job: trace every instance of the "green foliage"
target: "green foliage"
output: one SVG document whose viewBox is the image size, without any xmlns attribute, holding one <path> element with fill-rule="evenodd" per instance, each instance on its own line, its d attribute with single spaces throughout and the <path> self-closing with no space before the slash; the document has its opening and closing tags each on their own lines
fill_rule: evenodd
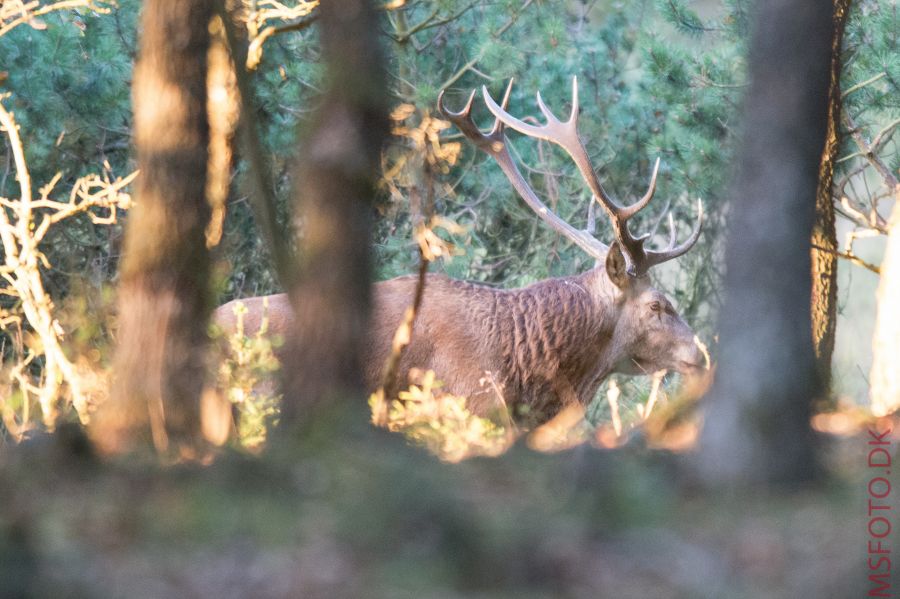
<svg viewBox="0 0 900 599">
<path fill-rule="evenodd" d="M 701 36 L 709 29 L 700 18 L 696 12 L 688 7 L 684 1 L 680 0 L 657 0 L 656 5 L 658 10 L 664 17 L 669 22 L 676 26 L 679 31 L 688 35 L 697 37 Z"/>
<path fill-rule="evenodd" d="M 59 173 L 63 174 L 58 188 L 67 189 L 81 176 L 103 169 L 104 174 L 121 176 L 132 170 L 130 83 L 135 41 L 135 23 L 140 3 L 136 0 L 120 0 L 118 8 L 107 14 L 84 10 L 57 11 L 41 18 L 47 29 L 38 30 L 22 25 L 0 38 L 1 68 L 9 74 L 2 88 L 13 93 L 7 104 L 15 112 L 35 188 L 43 185 Z M 119 226 L 96 225 L 84 218 L 48 234 L 46 254 L 54 269 L 47 273 L 47 288 L 57 299 L 69 292 L 73 278 L 90 281 L 96 288 L 114 277 L 120 237 Z M 0 196 L 12 197 L 18 190 L 13 177 L 3 176 L 0 180 Z"/>
<path fill-rule="evenodd" d="M 714 223 L 719 204 L 735 101 L 743 71 L 735 36 L 726 28 L 707 25 L 685 1 L 658 1 L 655 13 L 641 3 L 604 2 L 594 8 L 583 2 L 560 5 L 448 0 L 433 2 L 419 0 L 387 13 L 384 20 L 393 103 L 410 102 L 421 111 L 432 111 L 438 90 L 449 80 L 448 104 L 459 106 L 468 90 L 486 84 L 496 95 L 507 77 L 517 78 L 510 107 L 516 114 L 534 114 L 532 96 L 539 88 L 550 106 L 561 112 L 568 104 L 571 75 L 581 77 L 583 106 L 580 130 L 608 188 L 624 199 L 640 195 L 656 155 L 663 157 L 660 197 L 668 197 L 683 228 L 693 216 L 689 198 L 703 196 Z M 128 82 L 135 45 L 136 0 L 124 0 L 112 15 L 59 13 L 43 33 L 25 28 L 0 41 L 24 128 L 30 132 L 36 180 L 61 169 L 71 177 L 106 159 L 116 171 L 128 160 L 130 117 Z M 435 199 L 435 210 L 470 227 L 473 241 L 466 256 L 453 265 L 454 275 L 515 286 L 544 276 L 566 274 L 590 266 L 584 256 L 534 220 L 493 163 L 467 146 L 459 164 L 441 177 L 442 187 Z M 253 75 L 261 134 L 272 159 L 272 181 L 287 219 L 296 130 L 313 108 L 323 79 L 314 27 L 303 32 L 280 35 L 267 42 L 260 67 Z M 224 290 L 226 297 L 274 290 L 275 283 L 246 201 L 231 202 L 222 252 L 232 271 Z M 550 203 L 577 226 L 584 224 L 590 199 L 569 161 L 552 148 L 540 148 L 531 140 L 514 139 L 512 143 L 530 169 L 529 178 L 538 191 L 551 191 Z M 391 206 L 377 224 L 379 271 L 385 275 L 409 271 L 415 260 L 407 205 Z M 665 24 L 704 37 L 702 48 L 665 32 Z M 80 231 L 78 243 L 98 245 L 96 237 Z M 239 166 L 235 196 L 241 198 L 243 171 Z M 654 213 L 636 224 L 643 228 L 657 219 Z M 609 235 L 609 227 L 600 219 L 601 237 Z M 386 206 L 398 200 L 379 198 L 375 204 Z M 714 226 L 705 239 L 714 240 Z M 402 35 L 424 24 L 415 34 Z M 107 264 L 103 277 L 113 274 Z"/>
<path fill-rule="evenodd" d="M 845 34 L 844 70 L 842 76 L 842 87 L 845 94 L 844 103 L 845 111 L 858 125 L 866 127 L 864 132 L 869 139 L 874 138 L 883 127 L 900 117 L 900 7 L 895 0 L 860 0 L 852 4 L 850 17 Z M 896 174 L 898 155 L 897 142 L 892 142 L 888 131 L 882 145 L 888 148 L 880 154 L 891 163 Z M 844 135 L 844 145 L 849 152 L 858 150 L 848 135 Z"/>
<path fill-rule="evenodd" d="M 131 119 L 130 94 L 129 86 L 135 42 L 135 23 L 139 3 L 135 0 L 120 0 L 118 9 L 108 14 L 97 14 L 90 11 L 59 11 L 44 17 L 47 27 L 42 32 L 23 25 L 0 39 L 0 53 L 4 58 L 3 67 L 8 73 L 7 88 L 13 92 L 12 106 L 21 127 L 34 181 L 48 181 L 59 171 L 69 180 L 96 170 L 97 165 L 107 161 L 117 173 L 125 171 L 129 160 Z M 8 187 L 0 187 L 0 193 L 9 194 Z"/>
</svg>

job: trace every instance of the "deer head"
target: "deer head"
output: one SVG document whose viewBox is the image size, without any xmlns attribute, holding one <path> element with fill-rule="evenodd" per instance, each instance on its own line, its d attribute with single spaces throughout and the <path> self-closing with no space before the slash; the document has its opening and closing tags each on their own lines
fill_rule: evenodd
<svg viewBox="0 0 900 599">
<path fill-rule="evenodd" d="M 482 132 L 470 117 L 475 95 L 474 89 L 462 111 L 451 111 L 443 104 L 443 91 L 438 99 L 439 110 L 449 120 L 477 147 L 492 156 L 523 200 L 551 228 L 571 241 L 596 260 L 593 295 L 603 304 L 604 317 L 615 321 L 606 354 L 613 359 L 609 371 L 627 374 L 650 374 L 664 369 L 691 373 L 707 367 L 706 358 L 697 343 L 694 332 L 676 312 L 669 300 L 651 284 L 648 274 L 649 268 L 685 254 L 698 241 L 703 221 L 702 203 L 698 202 L 698 223 L 688 239 L 677 246 L 673 219 L 669 213 L 670 240 L 667 247 L 660 250 L 644 248 L 650 234 L 634 236 L 628 228 L 629 221 L 653 199 L 660 162 L 657 158 L 646 193 L 634 204 L 621 206 L 603 188 L 577 132 L 579 108 L 577 79 L 573 77 L 571 113 L 567 121 L 561 121 L 546 107 L 538 91 L 537 103 L 546 120 L 544 125 L 532 125 L 510 115 L 506 110 L 512 86 L 511 80 L 499 106 L 483 86 L 484 103 L 496 119 L 489 133 Z M 519 171 L 506 146 L 505 127 L 530 137 L 550 141 L 562 147 L 572 159 L 596 201 L 609 218 L 614 232 L 614 240 L 609 247 L 586 231 L 577 229 L 566 222 L 542 202 Z"/>
</svg>

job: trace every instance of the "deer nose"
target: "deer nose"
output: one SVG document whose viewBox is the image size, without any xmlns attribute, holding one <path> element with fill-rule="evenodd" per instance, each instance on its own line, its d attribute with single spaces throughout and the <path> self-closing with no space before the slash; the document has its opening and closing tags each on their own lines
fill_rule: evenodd
<svg viewBox="0 0 900 599">
<path fill-rule="evenodd" d="M 678 370 L 683 373 L 695 373 L 709 368 L 709 359 L 705 347 L 695 335 L 691 338 L 686 340 L 681 346 L 680 351 L 676 354 L 678 362 Z"/>
</svg>

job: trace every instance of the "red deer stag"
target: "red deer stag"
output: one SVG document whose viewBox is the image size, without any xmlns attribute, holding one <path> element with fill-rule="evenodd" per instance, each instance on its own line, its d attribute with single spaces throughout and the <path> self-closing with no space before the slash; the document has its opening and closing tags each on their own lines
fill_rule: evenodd
<svg viewBox="0 0 900 599">
<path fill-rule="evenodd" d="M 440 95 L 439 109 L 473 144 L 493 157 L 518 193 L 543 221 L 597 260 L 597 266 L 579 275 L 543 280 L 521 289 L 503 290 L 429 273 L 413 333 L 400 364 L 400 378 L 405 381 L 411 368 L 432 369 L 443 383 L 442 390 L 468 398 L 470 409 L 483 414 L 499 407 L 510 409 L 520 423 L 538 424 L 550 419 L 564 406 L 577 401 L 585 406 L 593 399 L 602 381 L 611 374 L 647 375 L 664 369 L 690 373 L 705 368 L 705 357 L 695 342 L 695 334 L 675 311 L 670 301 L 650 283 L 647 269 L 686 253 L 697 241 L 702 224 L 702 204 L 695 229 L 686 242 L 676 247 L 673 227 L 668 249 L 656 251 L 643 248 L 648 235 L 633 237 L 626 223 L 653 198 L 659 164 L 657 160 L 646 195 L 630 206 L 620 206 L 603 189 L 577 133 L 578 99 L 577 80 L 573 80 L 572 116 L 562 123 L 547 109 L 538 93 L 537 102 L 548 123 L 538 126 L 526 123 L 505 112 L 512 81 L 499 107 L 483 87 L 484 102 L 496 118 L 490 133 L 482 133 L 470 117 L 475 91 L 461 112 L 447 110 Z M 517 168 L 506 146 L 504 127 L 560 145 L 571 156 L 598 203 L 611 219 L 615 237 L 610 247 L 562 220 L 540 200 Z M 403 276 L 375 284 L 372 339 L 365 361 L 367 383 L 372 390 L 378 386 L 395 331 L 414 295 L 416 277 Z M 270 331 L 278 333 L 285 331 L 292 312 L 286 295 L 269 296 Z M 263 297 L 241 300 L 250 311 L 244 318 L 249 332 L 258 327 L 263 310 Z M 214 319 L 227 331 L 233 328 L 234 317 L 231 303 L 218 308 Z"/>
</svg>

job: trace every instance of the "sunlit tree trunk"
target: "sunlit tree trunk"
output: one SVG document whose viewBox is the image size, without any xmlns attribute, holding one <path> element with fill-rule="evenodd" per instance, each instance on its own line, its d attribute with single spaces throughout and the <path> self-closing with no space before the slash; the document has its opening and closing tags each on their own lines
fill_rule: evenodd
<svg viewBox="0 0 900 599">
<path fill-rule="evenodd" d="M 322 57 L 328 76 L 324 97 L 301 141 L 302 149 L 295 184 L 296 221 L 301 240 L 298 275 L 288 290 L 296 316 L 289 338 L 284 367 L 284 396 L 281 420 L 283 432 L 291 436 L 301 424 L 315 423 L 321 415 L 349 404 L 365 421 L 366 407 L 362 377 L 362 354 L 366 342 L 370 297 L 370 221 L 381 147 L 387 133 L 386 89 L 383 80 L 383 65 L 377 41 L 379 28 L 372 4 L 367 0 L 330 0 L 321 4 L 319 22 Z"/>
<path fill-rule="evenodd" d="M 129 216 L 119 290 L 119 325 L 112 398 L 100 419 L 100 441 L 117 450 L 151 438 L 158 451 L 178 455 L 190 452 L 199 445 L 199 403 L 206 365 L 207 325 L 210 310 L 209 259 L 204 232 L 211 215 L 205 192 L 209 133 L 206 112 L 206 65 L 212 0 L 147 0 L 143 9 L 139 58 L 135 70 L 133 90 L 137 155 L 140 171 L 136 191 L 136 205 Z"/>
<path fill-rule="evenodd" d="M 831 61 L 826 140 L 819 170 L 819 181 L 816 196 L 816 217 L 811 238 L 812 252 L 812 301 L 811 306 L 814 346 L 820 375 L 827 390 L 831 380 L 831 364 L 834 347 L 837 310 L 837 242 L 833 193 L 834 169 L 840 147 L 839 129 L 842 105 L 840 78 L 842 67 L 841 51 L 844 32 L 851 0 L 834 0 L 834 9 L 831 44 Z"/>
<path fill-rule="evenodd" d="M 880 270 L 876 324 L 873 339 L 873 364 L 870 376 L 870 395 L 872 411 L 877 415 L 885 415 L 900 409 L 900 185 L 895 178 L 892 182 L 894 189 L 895 202 L 888 224 L 888 239 Z"/>
<path fill-rule="evenodd" d="M 811 265 L 809 241 L 813 229 L 818 172 L 825 141 L 833 23 L 831 5 L 815 0 L 761 0 L 757 5 L 750 55 L 750 85 L 743 109 L 743 136 L 737 159 L 737 173 L 730 192 L 731 209 L 726 253 L 725 302 L 720 317 L 721 344 L 717 378 L 705 404 L 705 422 L 697 464 L 700 475 L 710 484 L 761 484 L 800 481 L 814 476 L 816 463 L 813 438 L 809 423 L 812 402 L 822 391 L 815 360 L 810 313 Z"/>
</svg>

